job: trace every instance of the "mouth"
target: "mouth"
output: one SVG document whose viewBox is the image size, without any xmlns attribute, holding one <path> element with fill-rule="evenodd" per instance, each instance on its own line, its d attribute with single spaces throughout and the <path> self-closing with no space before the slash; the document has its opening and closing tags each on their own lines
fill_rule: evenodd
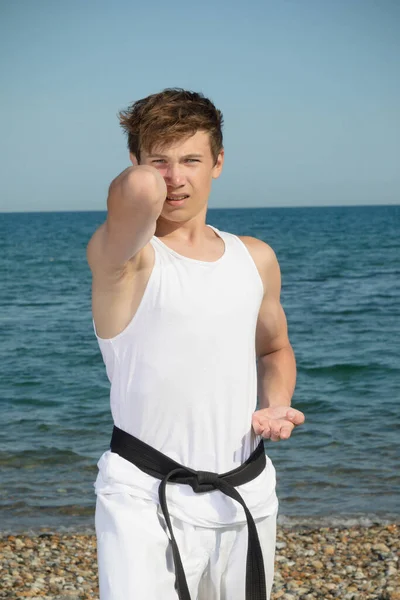
<svg viewBox="0 0 400 600">
<path fill-rule="evenodd" d="M 171 205 L 174 206 L 179 206 L 183 205 L 185 201 L 189 196 L 185 194 L 168 194 L 166 198 L 166 202 Z"/>
</svg>

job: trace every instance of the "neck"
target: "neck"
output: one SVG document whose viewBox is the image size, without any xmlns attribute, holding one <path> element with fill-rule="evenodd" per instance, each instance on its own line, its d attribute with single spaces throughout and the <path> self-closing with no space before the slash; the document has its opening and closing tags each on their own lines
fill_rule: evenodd
<svg viewBox="0 0 400 600">
<path fill-rule="evenodd" d="M 206 209 L 201 214 L 199 214 L 187 221 L 181 222 L 171 221 L 162 216 L 161 215 L 157 221 L 155 235 L 161 238 L 166 238 L 178 240 L 184 242 L 194 243 L 204 238 L 208 231 L 206 224 Z"/>
</svg>

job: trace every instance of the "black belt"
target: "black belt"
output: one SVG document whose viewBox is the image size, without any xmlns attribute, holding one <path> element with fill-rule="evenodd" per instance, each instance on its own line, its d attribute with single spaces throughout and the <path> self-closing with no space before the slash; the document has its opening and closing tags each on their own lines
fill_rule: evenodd
<svg viewBox="0 0 400 600">
<path fill-rule="evenodd" d="M 170 535 L 174 560 L 177 592 L 180 600 L 191 600 L 178 547 L 173 532 L 166 500 L 166 486 L 168 482 L 185 484 L 190 485 L 195 493 L 209 492 L 217 489 L 238 502 L 244 509 L 248 527 L 248 543 L 246 567 L 246 600 L 267 600 L 264 566 L 262 552 L 254 520 L 243 499 L 235 488 L 256 478 L 264 469 L 266 463 L 263 440 L 250 456 L 240 467 L 220 475 L 216 473 L 204 471 L 196 471 L 179 464 L 162 453 L 135 437 L 114 426 L 111 442 L 111 450 L 132 463 L 147 474 L 161 480 L 159 487 L 159 501 Z"/>
</svg>

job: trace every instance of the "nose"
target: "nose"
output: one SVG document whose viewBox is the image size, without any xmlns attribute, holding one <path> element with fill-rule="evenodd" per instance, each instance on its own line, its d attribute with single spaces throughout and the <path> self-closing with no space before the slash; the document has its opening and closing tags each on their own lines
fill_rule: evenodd
<svg viewBox="0 0 400 600">
<path fill-rule="evenodd" d="M 174 187 L 181 187 L 184 183 L 184 175 L 182 170 L 182 166 L 178 164 L 170 164 L 164 177 L 167 183 Z"/>
</svg>

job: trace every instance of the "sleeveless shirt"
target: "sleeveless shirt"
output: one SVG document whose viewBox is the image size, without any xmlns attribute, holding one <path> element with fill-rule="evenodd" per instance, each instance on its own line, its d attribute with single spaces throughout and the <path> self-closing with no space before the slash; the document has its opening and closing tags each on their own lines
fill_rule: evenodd
<svg viewBox="0 0 400 600">
<path fill-rule="evenodd" d="M 155 252 L 155 262 L 141 302 L 132 320 L 122 332 L 110 339 L 100 338 L 94 329 L 111 384 L 110 399 L 112 415 L 115 425 L 147 443 L 176 461 L 190 468 L 221 473 L 235 469 L 245 461 L 261 440 L 252 430 L 251 419 L 257 402 L 257 380 L 255 342 L 256 325 L 263 294 L 263 284 L 255 264 L 244 243 L 236 236 L 210 226 L 224 242 L 225 250 L 221 258 L 212 262 L 198 260 L 179 255 L 154 235 L 150 242 Z M 245 515 L 241 506 L 217 490 L 209 493 L 195 494 L 188 485 L 176 484 L 168 486 L 168 503 L 170 514 L 192 524 L 213 527 L 245 522 Z M 107 450 L 98 461 L 99 471 L 95 485 L 96 493 L 108 494 L 121 492 L 157 502 L 159 481 L 145 473 L 118 455 Z M 266 469 L 255 480 L 237 488 L 255 519 L 276 512 L 275 469 L 267 456 Z"/>
</svg>

